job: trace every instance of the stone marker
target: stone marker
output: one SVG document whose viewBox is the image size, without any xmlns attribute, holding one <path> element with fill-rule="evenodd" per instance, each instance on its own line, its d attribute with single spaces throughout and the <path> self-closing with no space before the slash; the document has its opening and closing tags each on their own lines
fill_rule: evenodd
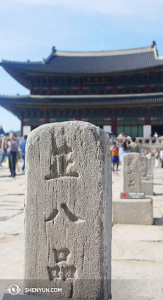
<svg viewBox="0 0 163 300">
<path fill-rule="evenodd" d="M 65 299 L 71 298 L 76 299 L 110 299 L 111 291 L 111 242 L 112 220 L 112 188 L 109 141 L 105 132 L 98 127 L 85 122 L 75 121 L 59 123 L 47 124 L 39 127 L 30 133 L 27 141 L 26 168 L 26 189 L 25 212 L 25 288 L 35 287 L 58 288 L 63 289 L 59 294 L 46 292 L 43 296 Z"/>
<path fill-rule="evenodd" d="M 128 153 L 123 155 L 123 193 L 120 194 L 121 199 L 119 198 L 113 200 L 113 222 L 121 224 L 136 224 L 153 225 L 153 202 L 152 198 L 145 198 L 146 191 L 148 195 L 147 189 L 143 188 L 142 190 L 142 183 L 150 181 L 141 181 L 141 157 L 139 153 Z"/>
<path fill-rule="evenodd" d="M 123 192 L 130 193 L 128 192 L 140 193 L 141 191 L 141 173 L 140 154 L 138 153 L 128 153 L 123 155 Z"/>
<path fill-rule="evenodd" d="M 143 180 L 147 180 L 150 178 L 147 177 L 148 167 L 148 158 L 145 156 L 141 156 L 141 179 Z"/>
<path fill-rule="evenodd" d="M 148 159 L 147 170 L 147 175 L 151 175 L 152 173 L 152 158 L 146 158 Z"/>
</svg>

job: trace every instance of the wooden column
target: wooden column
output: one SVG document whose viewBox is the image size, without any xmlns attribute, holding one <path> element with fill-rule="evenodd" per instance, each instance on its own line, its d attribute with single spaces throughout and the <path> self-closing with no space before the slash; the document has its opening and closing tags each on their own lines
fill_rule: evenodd
<svg viewBox="0 0 163 300">
<path fill-rule="evenodd" d="M 47 112 L 47 108 L 44 108 L 45 118 L 45 124 L 48 123 Z"/>
<path fill-rule="evenodd" d="M 21 120 L 21 131 L 20 129 L 21 133 L 20 131 L 21 136 L 23 136 L 23 124 L 24 126 L 23 117 Z"/>
<path fill-rule="evenodd" d="M 146 93 L 150 93 L 150 89 L 149 78 L 149 73 L 147 73 L 147 77 L 146 88 Z"/>
<path fill-rule="evenodd" d="M 47 77 L 48 84 L 48 88 L 47 93 L 49 95 L 51 95 L 51 90 L 49 77 Z"/>
<path fill-rule="evenodd" d="M 117 136 L 117 122 L 115 118 L 116 117 L 113 117 L 112 122 L 112 131 L 115 136 Z"/>
<path fill-rule="evenodd" d="M 116 94 L 117 93 L 116 82 L 116 75 L 113 76 L 114 80 L 114 84 L 113 89 L 113 94 Z"/>
<path fill-rule="evenodd" d="M 115 136 L 117 135 L 117 123 L 115 115 L 115 107 L 112 107 L 112 125 L 111 123 L 112 127 L 112 131 Z"/>
<path fill-rule="evenodd" d="M 150 113 L 149 115 L 150 110 L 150 106 L 147 106 L 147 116 L 146 120 L 145 125 L 151 125 L 150 118 Z"/>
</svg>

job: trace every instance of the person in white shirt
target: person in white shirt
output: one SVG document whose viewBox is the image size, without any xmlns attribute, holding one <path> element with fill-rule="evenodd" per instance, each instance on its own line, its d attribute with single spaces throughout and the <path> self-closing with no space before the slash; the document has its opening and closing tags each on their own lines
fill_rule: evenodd
<svg viewBox="0 0 163 300">
<path fill-rule="evenodd" d="M 157 138 L 158 138 L 158 136 L 157 132 L 155 132 L 154 137 Z"/>
<path fill-rule="evenodd" d="M 148 152 L 146 155 L 147 158 L 150 159 L 151 159 L 151 151 L 149 149 Z"/>
</svg>

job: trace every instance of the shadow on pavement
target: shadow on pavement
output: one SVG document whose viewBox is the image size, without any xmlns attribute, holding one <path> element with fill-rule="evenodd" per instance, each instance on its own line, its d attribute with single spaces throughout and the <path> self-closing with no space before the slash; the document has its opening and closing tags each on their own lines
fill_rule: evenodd
<svg viewBox="0 0 163 300">
<path fill-rule="evenodd" d="M 154 218 L 154 225 L 159 226 L 163 226 L 163 218 Z"/>
</svg>

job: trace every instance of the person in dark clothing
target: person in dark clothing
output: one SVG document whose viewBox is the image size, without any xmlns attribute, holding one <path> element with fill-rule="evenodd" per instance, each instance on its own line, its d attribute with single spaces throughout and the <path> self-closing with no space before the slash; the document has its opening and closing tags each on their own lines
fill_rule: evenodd
<svg viewBox="0 0 163 300">
<path fill-rule="evenodd" d="M 23 165 L 22 169 L 23 175 L 25 172 L 25 150 L 27 139 L 27 135 L 25 135 L 23 140 L 21 141 L 20 145 L 22 158 L 23 160 Z"/>
<path fill-rule="evenodd" d="M 11 133 L 10 135 L 10 139 L 7 144 L 8 144 L 7 153 L 8 151 L 9 162 L 9 166 L 11 174 L 11 177 L 15 177 L 16 173 L 15 172 L 16 162 L 16 158 L 18 147 L 18 140 L 15 139 L 15 137 L 14 133 Z"/>
</svg>

